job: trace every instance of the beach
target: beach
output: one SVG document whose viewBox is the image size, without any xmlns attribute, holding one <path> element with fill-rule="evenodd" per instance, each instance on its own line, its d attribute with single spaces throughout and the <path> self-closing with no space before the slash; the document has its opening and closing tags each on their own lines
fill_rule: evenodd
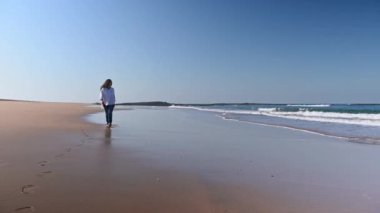
<svg viewBox="0 0 380 213">
<path fill-rule="evenodd" d="M 220 212 L 218 205 L 212 203 L 206 189 L 190 176 L 174 172 L 170 173 L 161 170 L 140 165 L 137 159 L 131 157 L 127 151 L 110 150 L 106 130 L 103 125 L 92 124 L 83 120 L 84 115 L 100 111 L 98 107 L 88 107 L 83 104 L 69 104 L 3 101 L 0 104 L 1 127 L 0 134 L 1 138 L 0 147 L 0 189 L 0 212 L 118 212 Z M 158 174 L 162 176 L 162 180 L 156 178 Z"/>
<path fill-rule="evenodd" d="M 380 170 L 377 165 L 380 159 L 380 146 L 355 143 L 300 131 L 228 120 L 218 117 L 211 113 L 163 107 L 132 107 L 114 112 L 115 128 L 105 129 L 103 122 L 104 116 L 98 107 L 89 107 L 84 104 L 22 102 L 0 101 L 0 198 L 0 212 L 161 212 L 308 212 L 377 212 L 380 206 L 376 198 L 380 196 Z"/>
</svg>

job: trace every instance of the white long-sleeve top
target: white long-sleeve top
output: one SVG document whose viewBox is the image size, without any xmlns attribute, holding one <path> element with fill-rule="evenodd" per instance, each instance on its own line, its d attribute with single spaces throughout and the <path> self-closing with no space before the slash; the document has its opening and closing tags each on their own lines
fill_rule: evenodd
<svg viewBox="0 0 380 213">
<path fill-rule="evenodd" d="M 110 87 L 112 88 L 107 89 L 109 88 L 102 88 L 100 92 L 100 99 L 106 106 L 111 105 L 115 105 L 116 102 L 115 97 L 114 88 Z"/>
</svg>

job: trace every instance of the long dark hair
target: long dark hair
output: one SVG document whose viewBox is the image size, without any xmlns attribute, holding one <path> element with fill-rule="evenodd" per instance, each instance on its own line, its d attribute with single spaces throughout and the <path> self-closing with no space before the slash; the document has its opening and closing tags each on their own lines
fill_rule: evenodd
<svg viewBox="0 0 380 213">
<path fill-rule="evenodd" d="M 112 80 L 111 79 L 107 79 L 100 88 L 100 89 L 107 88 L 107 89 L 111 88 L 112 84 Z"/>
</svg>

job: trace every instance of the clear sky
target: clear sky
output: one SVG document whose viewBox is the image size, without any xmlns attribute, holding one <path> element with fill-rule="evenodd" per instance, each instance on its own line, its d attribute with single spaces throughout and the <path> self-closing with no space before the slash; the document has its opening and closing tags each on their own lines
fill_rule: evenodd
<svg viewBox="0 0 380 213">
<path fill-rule="evenodd" d="M 137 0 L 133 1 L 89 0 L 0 0 L 0 98 L 71 102 L 97 102 L 100 84 L 109 77 L 113 80 L 118 102 L 162 100 L 172 102 L 192 103 L 223 102 L 274 102 L 325 103 L 380 102 L 380 1 L 351 0 L 240 0 Z"/>
</svg>

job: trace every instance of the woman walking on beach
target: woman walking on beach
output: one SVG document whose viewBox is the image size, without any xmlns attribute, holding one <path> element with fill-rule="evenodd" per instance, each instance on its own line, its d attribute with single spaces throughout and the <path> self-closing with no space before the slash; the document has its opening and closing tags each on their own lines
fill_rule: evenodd
<svg viewBox="0 0 380 213">
<path fill-rule="evenodd" d="M 108 129 L 109 128 L 112 126 L 112 116 L 113 110 L 115 106 L 115 97 L 114 88 L 112 88 L 112 81 L 111 79 L 107 79 L 103 84 L 100 89 L 100 99 L 104 108 L 106 115 L 106 120 Z"/>
</svg>

